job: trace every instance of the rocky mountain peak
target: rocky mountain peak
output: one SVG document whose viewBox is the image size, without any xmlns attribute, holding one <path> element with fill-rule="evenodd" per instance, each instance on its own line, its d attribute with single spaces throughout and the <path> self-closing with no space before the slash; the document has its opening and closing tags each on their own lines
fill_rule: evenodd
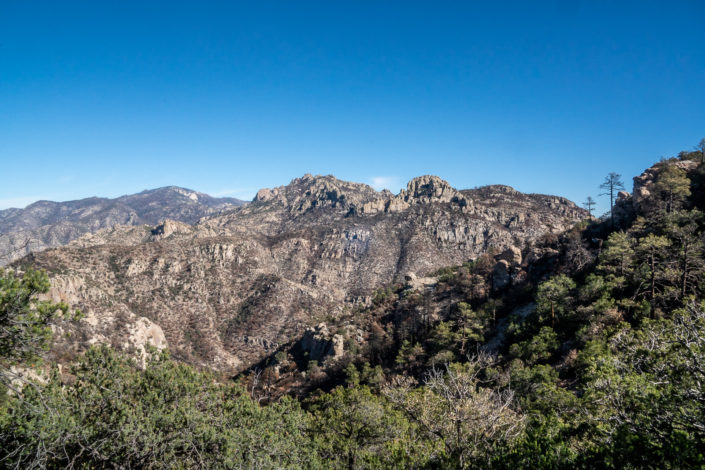
<svg viewBox="0 0 705 470">
<path fill-rule="evenodd" d="M 425 203 L 438 202 L 443 203 L 454 202 L 458 203 L 462 206 L 467 206 L 468 202 L 464 196 L 446 181 L 436 176 L 430 175 L 425 175 L 412 179 L 407 185 L 407 189 L 399 194 L 398 197 L 408 203 Z"/>
<path fill-rule="evenodd" d="M 455 192 L 455 190 L 449 183 L 437 176 L 431 175 L 425 175 L 416 177 L 409 181 L 407 185 L 407 194 L 412 197 L 416 198 L 427 197 L 433 197 L 440 198 L 445 193 Z"/>
<path fill-rule="evenodd" d="M 207 196 L 202 193 L 195 191 L 183 188 L 171 186 L 164 188 L 165 190 L 171 191 L 179 195 L 187 198 L 192 201 L 198 202 L 200 196 Z"/>
<path fill-rule="evenodd" d="M 354 183 L 340 180 L 331 175 L 326 176 L 306 174 L 302 177 L 293 179 L 288 185 L 270 189 L 260 189 L 254 199 L 254 202 L 266 202 L 275 201 L 285 206 L 290 213 L 298 214 L 307 212 L 312 209 L 334 209 L 338 211 L 345 212 L 369 200 L 376 198 L 378 194 L 374 189 L 367 185 L 359 183 Z"/>
<path fill-rule="evenodd" d="M 472 206 L 471 201 L 447 182 L 437 176 L 425 175 L 411 179 L 407 185 L 407 189 L 402 191 L 396 196 L 388 191 L 384 191 L 380 193 L 375 193 L 375 197 L 363 203 L 360 209 L 360 214 L 374 214 L 382 212 L 399 212 L 407 210 L 413 205 L 437 203 L 448 204 L 457 208 L 465 209 Z"/>
<path fill-rule="evenodd" d="M 446 181 L 437 176 L 425 175 L 414 178 L 407 184 L 407 188 L 396 195 L 387 190 L 379 192 L 366 184 L 349 182 L 340 180 L 331 175 L 324 176 L 307 174 L 301 177 L 293 179 L 288 185 L 270 189 L 266 188 L 259 190 L 253 201 L 263 203 L 275 201 L 285 206 L 290 213 L 297 214 L 305 213 L 313 209 L 333 209 L 339 212 L 363 215 L 384 212 L 399 212 L 417 204 L 442 203 L 454 203 L 463 208 L 472 204 L 460 191 L 454 188 Z"/>
<path fill-rule="evenodd" d="M 271 188 L 263 188 L 258 191 L 253 199 L 253 202 L 265 202 L 270 200 L 274 198 L 279 195 L 279 189 L 277 188 L 269 189 Z"/>
</svg>

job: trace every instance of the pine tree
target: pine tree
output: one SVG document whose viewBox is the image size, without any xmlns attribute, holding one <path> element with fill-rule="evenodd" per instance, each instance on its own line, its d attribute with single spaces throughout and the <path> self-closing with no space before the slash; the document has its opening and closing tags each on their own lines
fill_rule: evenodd
<svg viewBox="0 0 705 470">
<path fill-rule="evenodd" d="M 614 201 L 617 190 L 624 190 L 624 185 L 621 179 L 621 175 L 614 172 L 610 172 L 605 178 L 605 180 L 600 186 L 601 189 L 605 190 L 605 192 L 599 194 L 602 195 L 608 195 L 610 198 L 610 211 L 611 225 L 614 226 Z"/>
<path fill-rule="evenodd" d="M 588 196 L 586 200 L 583 204 L 583 205 L 588 211 L 590 220 L 592 220 L 593 216 L 592 212 L 595 206 L 596 202 L 591 196 Z"/>
<path fill-rule="evenodd" d="M 691 195 L 690 188 L 691 183 L 684 170 L 672 164 L 668 164 L 659 174 L 655 184 L 656 191 L 660 194 L 665 204 L 666 213 L 672 213 L 682 202 L 686 198 Z"/>
</svg>

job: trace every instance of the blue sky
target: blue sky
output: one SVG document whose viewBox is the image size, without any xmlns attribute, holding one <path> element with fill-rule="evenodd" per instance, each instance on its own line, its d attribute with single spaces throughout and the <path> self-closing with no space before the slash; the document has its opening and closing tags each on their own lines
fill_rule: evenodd
<svg viewBox="0 0 705 470">
<path fill-rule="evenodd" d="M 694 146 L 705 134 L 705 2 L 700 1 L 388 2 L 381 1 L 317 2 L 246 2 L 0 1 L 0 207 L 22 206 L 36 199 L 68 200 L 96 195 L 111 197 L 166 185 L 178 185 L 217 195 L 251 198 L 258 188 L 282 185 L 304 173 L 333 174 L 342 179 L 378 184 L 396 191 L 415 175 L 436 174 L 460 189 L 502 182 L 523 191 L 558 194 L 582 203 L 589 194 L 596 198 L 605 173 L 620 172 L 627 183 L 653 162 Z M 601 211 L 609 203 L 600 197 Z"/>
</svg>

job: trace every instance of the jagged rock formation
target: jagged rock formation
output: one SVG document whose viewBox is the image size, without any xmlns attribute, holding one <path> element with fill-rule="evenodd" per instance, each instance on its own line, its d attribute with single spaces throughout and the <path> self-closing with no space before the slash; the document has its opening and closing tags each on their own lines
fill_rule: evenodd
<svg viewBox="0 0 705 470">
<path fill-rule="evenodd" d="M 408 209 L 411 205 L 418 204 L 427 204 L 432 202 L 441 203 L 451 203 L 458 208 L 466 209 L 470 204 L 469 200 L 443 180 L 435 176 L 425 175 L 414 179 L 408 183 L 406 190 L 402 190 L 396 197 L 387 192 L 383 192 L 380 196 L 362 205 L 361 213 L 366 214 L 373 214 L 381 212 L 399 212 Z"/>
<path fill-rule="evenodd" d="M 687 160 L 664 160 L 648 168 L 638 176 L 633 178 L 633 188 L 632 193 L 621 191 L 617 194 L 617 198 L 615 202 L 613 212 L 615 223 L 619 226 L 626 226 L 638 214 L 649 210 L 654 203 L 653 191 L 660 174 L 667 166 L 674 166 L 688 173 L 695 171 L 698 166 L 697 161 Z"/>
<path fill-rule="evenodd" d="M 672 165 L 686 172 L 694 171 L 698 166 L 697 162 L 689 160 L 681 160 L 683 161 L 663 162 L 659 163 L 645 170 L 641 175 L 634 177 L 633 181 L 632 204 L 635 211 L 639 211 L 643 202 L 647 200 L 651 195 L 656 180 L 659 173 L 668 165 Z"/>
<path fill-rule="evenodd" d="M 343 356 L 344 350 L 343 336 L 339 334 L 331 334 L 325 322 L 318 325 L 307 329 L 299 343 L 299 346 L 302 352 L 307 353 L 310 360 L 321 361 L 330 358 L 334 360 Z"/>
<path fill-rule="evenodd" d="M 252 203 L 219 215 L 204 218 L 194 226 L 168 221 L 157 227 L 116 227 L 82 237 L 68 246 L 35 254 L 25 260 L 45 269 L 75 305 L 99 319 L 89 336 L 129 337 L 134 320 L 143 317 L 160 327 L 175 357 L 200 365 L 234 373 L 250 366 L 282 345 L 302 336 L 306 329 L 370 301 L 371 291 L 386 283 L 403 280 L 408 273 L 419 274 L 410 281 L 423 284 L 424 276 L 444 266 L 457 265 L 491 250 L 500 255 L 497 263 L 506 263 L 509 271 L 521 260 L 521 247 L 547 234 L 561 232 L 588 214 L 562 197 L 523 194 L 503 185 L 459 191 L 438 177 L 425 176 L 412 180 L 401 194 L 378 192 L 366 185 L 341 181 L 331 176 L 303 176 L 285 186 L 259 191 Z M 66 353 L 79 349 L 82 343 L 66 341 L 60 349 Z"/>
<path fill-rule="evenodd" d="M 242 205 L 245 202 L 232 198 L 214 198 L 208 195 L 179 187 L 171 186 L 120 197 L 115 199 L 93 198 L 64 202 L 38 201 L 22 209 L 12 209 L 0 210 L 0 266 L 25 255 L 30 252 L 40 251 L 48 247 L 65 245 L 87 233 L 95 232 L 101 229 L 121 225 L 154 225 L 167 218 L 188 223 L 194 223 L 204 216 L 213 214 Z"/>
</svg>

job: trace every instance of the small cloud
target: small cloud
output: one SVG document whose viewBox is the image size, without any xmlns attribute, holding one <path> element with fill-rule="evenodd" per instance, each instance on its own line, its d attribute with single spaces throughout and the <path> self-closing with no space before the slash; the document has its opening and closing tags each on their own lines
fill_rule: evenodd
<svg viewBox="0 0 705 470">
<path fill-rule="evenodd" d="M 388 189 L 393 191 L 399 189 L 401 186 L 399 177 L 393 176 L 378 176 L 370 178 L 370 184 L 375 190 L 379 191 L 384 189 Z"/>
<path fill-rule="evenodd" d="M 28 196 L 26 197 L 21 197 L 0 199 L 0 210 L 4 209 L 13 208 L 24 208 L 32 203 L 47 198 L 37 197 Z"/>
</svg>

